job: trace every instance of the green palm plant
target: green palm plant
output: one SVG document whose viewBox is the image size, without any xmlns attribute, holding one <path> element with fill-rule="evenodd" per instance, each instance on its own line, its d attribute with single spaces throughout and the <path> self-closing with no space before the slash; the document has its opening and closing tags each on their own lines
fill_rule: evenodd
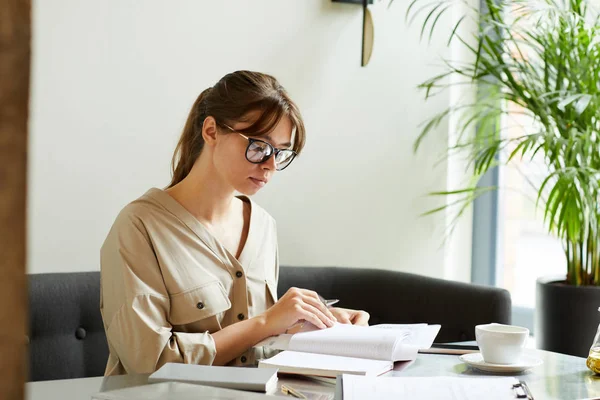
<svg viewBox="0 0 600 400">
<path fill-rule="evenodd" d="M 451 151 L 459 151 L 467 157 L 471 179 L 467 187 L 456 191 L 439 192 L 434 194 L 457 197 L 461 205 L 459 215 L 479 196 L 493 188 L 477 185 L 485 173 L 496 166 L 509 164 L 518 159 L 543 158 L 548 173 L 540 183 L 531 182 L 537 194 L 537 204 L 543 212 L 546 228 L 563 242 L 567 261 L 566 282 L 573 285 L 600 285 L 600 60 L 600 18 L 590 1 L 574 0 L 484 0 L 482 10 L 471 9 L 455 25 L 449 40 L 456 40 L 474 57 L 472 62 L 445 61 L 445 71 L 421 84 L 427 99 L 464 81 L 449 79 L 455 73 L 478 86 L 478 95 L 475 101 L 451 106 L 426 121 L 415 144 L 415 152 L 424 138 L 452 113 L 460 114 L 457 141 L 451 144 Z M 425 1 L 414 0 L 408 8 L 407 19 L 422 15 L 421 36 L 432 35 L 439 20 L 458 0 Z M 517 109 L 531 121 L 524 134 L 517 137 L 505 137 L 498 121 L 507 115 L 509 109 Z M 479 28 L 473 37 L 460 36 L 458 28 L 470 15 L 478 19 Z"/>
</svg>

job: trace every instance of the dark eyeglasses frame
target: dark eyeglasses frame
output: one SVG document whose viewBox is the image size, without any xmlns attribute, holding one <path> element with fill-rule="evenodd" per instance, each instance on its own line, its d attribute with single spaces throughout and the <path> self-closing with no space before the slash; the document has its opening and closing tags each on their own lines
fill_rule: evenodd
<svg viewBox="0 0 600 400">
<path fill-rule="evenodd" d="M 293 154 L 291 159 L 287 165 L 282 168 L 278 168 L 276 162 L 276 170 L 281 171 L 288 167 L 293 161 L 297 154 L 295 151 L 288 149 L 278 149 L 268 142 L 259 139 L 255 139 L 247 136 L 237 131 L 231 127 L 225 124 L 221 123 L 221 125 L 232 132 L 232 133 L 236 133 L 249 141 L 248 145 L 245 152 L 245 156 L 246 160 L 253 164 L 261 164 L 267 161 L 274 156 L 276 157 L 279 153 L 283 151 L 290 152 Z M 258 142 L 266 144 L 271 150 L 271 154 L 262 160 L 257 162 L 249 159 L 248 154 L 250 147 L 254 142 Z"/>
</svg>

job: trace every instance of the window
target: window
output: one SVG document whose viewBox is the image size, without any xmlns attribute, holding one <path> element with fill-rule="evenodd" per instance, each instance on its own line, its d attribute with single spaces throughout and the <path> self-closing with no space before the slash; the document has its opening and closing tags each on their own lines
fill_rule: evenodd
<svg viewBox="0 0 600 400">
<path fill-rule="evenodd" d="M 566 274 L 566 258 L 560 240 L 548 233 L 543 217 L 543 203 L 536 208 L 537 190 L 549 172 L 542 157 L 537 156 L 532 160 L 523 160 L 516 157 L 506 166 L 501 168 L 499 175 L 500 197 L 498 208 L 497 275 L 497 285 L 511 291 L 513 306 L 531 309 L 535 307 L 535 297 L 536 279 L 541 276 Z M 516 106 L 509 105 L 508 115 L 502 122 L 503 134 L 510 137 L 517 137 L 527 134 L 532 125 L 531 121 L 522 115 Z"/>
<path fill-rule="evenodd" d="M 566 275 L 566 258 L 560 240 L 548 233 L 544 220 L 542 203 L 536 210 L 537 190 L 548 172 L 541 154 L 532 160 L 523 160 L 516 157 L 506 166 L 501 167 L 484 177 L 481 186 L 495 185 L 502 189 L 494 196 L 483 196 L 476 200 L 474 209 L 473 250 L 473 282 L 493 285 L 509 289 L 513 304 L 513 323 L 533 328 L 533 311 L 535 304 L 536 279 L 541 276 Z M 532 120 L 515 104 L 507 104 L 507 116 L 500 121 L 501 134 L 507 137 L 518 137 L 529 133 L 536 129 Z M 514 16 L 518 8 L 506 11 Z M 522 54 L 515 52 L 514 57 Z M 507 155 L 513 149 L 508 148 Z"/>
</svg>

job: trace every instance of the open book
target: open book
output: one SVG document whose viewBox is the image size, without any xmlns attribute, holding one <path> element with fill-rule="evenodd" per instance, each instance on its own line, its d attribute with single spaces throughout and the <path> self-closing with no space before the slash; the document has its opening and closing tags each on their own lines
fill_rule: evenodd
<svg viewBox="0 0 600 400">
<path fill-rule="evenodd" d="M 284 334 L 266 339 L 257 345 L 284 351 L 271 358 L 259 361 L 259 367 L 280 368 L 278 372 L 333 377 L 343 373 L 349 374 L 378 376 L 392 369 L 395 361 L 411 361 L 415 359 L 419 349 L 429 348 L 440 330 L 440 325 L 414 324 L 407 325 L 387 324 L 366 327 L 351 325 L 337 324 L 330 328 L 320 330 L 311 325 L 303 332 L 292 334 Z"/>
</svg>

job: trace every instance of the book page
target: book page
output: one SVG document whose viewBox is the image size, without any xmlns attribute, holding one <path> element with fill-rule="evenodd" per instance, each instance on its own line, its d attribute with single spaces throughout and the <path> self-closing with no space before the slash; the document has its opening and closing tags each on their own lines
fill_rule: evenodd
<svg viewBox="0 0 600 400">
<path fill-rule="evenodd" d="M 264 346 L 280 350 L 290 350 L 383 360 L 389 361 L 412 360 L 416 359 L 418 348 L 429 348 L 440 329 L 440 325 L 414 324 L 384 324 L 367 327 L 337 323 L 334 327 L 321 330 L 310 323 L 306 323 L 301 332 L 294 334 L 284 334 L 265 339 L 256 345 L 256 347 Z"/>
<path fill-rule="evenodd" d="M 517 379 L 510 377 L 474 377 L 470 378 L 456 377 L 383 377 L 379 378 L 350 375 L 343 375 L 342 382 L 344 400 L 361 400 L 365 399 L 392 400 L 402 399 L 427 400 L 507 400 L 516 398 L 512 385 L 518 383 Z"/>
<path fill-rule="evenodd" d="M 374 325 L 369 328 L 374 329 L 379 329 L 397 332 L 404 332 L 406 335 L 401 342 L 404 344 L 416 345 L 419 349 L 425 349 L 430 348 L 440 330 L 441 326 L 437 324 L 430 325 L 424 323 L 420 324 L 386 324 Z"/>
<path fill-rule="evenodd" d="M 294 334 L 289 341 L 289 350 L 301 352 L 308 352 L 341 356 L 391 361 L 393 356 L 394 349 L 400 335 L 396 332 L 368 329 L 370 328 L 354 325 L 336 324 L 332 328 Z"/>
<path fill-rule="evenodd" d="M 414 360 L 417 358 L 419 347 L 415 345 L 409 344 L 400 343 L 396 343 L 396 344 L 393 350 L 391 359 L 394 361 L 409 360 Z"/>
<path fill-rule="evenodd" d="M 430 348 L 441 327 L 440 325 L 416 324 L 405 325 L 401 324 L 383 324 L 371 326 L 370 328 L 389 332 L 398 332 L 399 335 L 402 335 L 401 340 L 398 341 L 393 351 L 393 355 L 392 359 L 395 361 L 400 360 L 408 360 L 415 359 L 419 350 Z"/>
</svg>

